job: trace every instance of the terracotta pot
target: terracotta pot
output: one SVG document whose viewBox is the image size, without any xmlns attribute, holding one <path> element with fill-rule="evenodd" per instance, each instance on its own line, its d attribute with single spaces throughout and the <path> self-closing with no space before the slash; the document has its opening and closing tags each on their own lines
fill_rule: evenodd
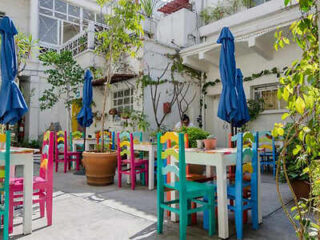
<svg viewBox="0 0 320 240">
<path fill-rule="evenodd" d="M 307 181 L 299 180 L 295 180 L 291 182 L 292 187 L 294 191 L 294 192 L 298 199 L 303 198 L 309 198 L 310 190 L 310 185 Z"/>
<path fill-rule="evenodd" d="M 206 150 L 212 150 L 216 148 L 216 138 L 211 138 L 213 139 L 207 139 L 203 140 L 205 147 Z"/>
<path fill-rule="evenodd" d="M 101 186 L 111 184 L 114 182 L 115 171 L 117 166 L 117 153 L 115 152 L 108 152 L 104 153 L 94 152 L 83 152 L 83 164 L 86 170 L 87 182 L 90 185 Z"/>
</svg>

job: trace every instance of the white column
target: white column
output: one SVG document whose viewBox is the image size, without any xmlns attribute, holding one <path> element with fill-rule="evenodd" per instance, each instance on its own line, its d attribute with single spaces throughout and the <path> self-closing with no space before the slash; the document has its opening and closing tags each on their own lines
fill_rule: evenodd
<svg viewBox="0 0 320 240">
<path fill-rule="evenodd" d="M 95 29 L 94 22 L 90 21 L 88 27 L 88 49 L 94 49 L 95 39 Z"/>
<path fill-rule="evenodd" d="M 25 126 L 29 128 L 28 131 L 28 139 L 38 139 L 40 132 L 39 126 L 40 122 L 40 111 L 39 102 L 38 100 L 40 96 L 40 80 L 39 76 L 30 76 L 30 88 L 29 86 L 30 91 L 35 88 L 34 94 L 31 99 L 30 102 L 29 110 L 28 115 L 28 126 Z"/>
<path fill-rule="evenodd" d="M 38 40 L 39 38 L 39 4 L 39 0 L 30 0 L 30 34 L 32 34 L 33 38 L 34 39 Z"/>
</svg>

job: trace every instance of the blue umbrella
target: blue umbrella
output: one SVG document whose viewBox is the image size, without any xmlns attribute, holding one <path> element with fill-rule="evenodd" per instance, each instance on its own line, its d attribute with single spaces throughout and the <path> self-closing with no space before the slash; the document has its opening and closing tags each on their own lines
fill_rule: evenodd
<svg viewBox="0 0 320 240">
<path fill-rule="evenodd" d="M 77 117 L 77 120 L 80 125 L 85 128 L 91 126 L 91 125 L 93 122 L 93 116 L 91 106 L 93 97 L 92 86 L 92 81 L 93 77 L 91 72 L 90 70 L 86 70 L 85 75 L 85 80 L 84 84 L 83 89 L 82 103 L 83 105 Z"/>
<path fill-rule="evenodd" d="M 250 119 L 248 108 L 247 104 L 246 97 L 243 86 L 243 77 L 242 73 L 240 69 L 237 69 L 236 74 L 236 88 L 238 97 L 239 111 L 239 120 L 238 118 L 234 125 L 237 127 L 240 127 L 249 121 Z"/>
<path fill-rule="evenodd" d="M 14 36 L 18 33 L 16 29 L 12 20 L 8 17 L 4 17 L 0 23 L 1 45 L 1 73 L 2 83 L 0 93 L 0 124 L 15 124 L 28 110 L 26 103 L 18 86 L 15 82 L 15 80 L 18 71 L 17 66 L 17 60 Z"/>
<path fill-rule="evenodd" d="M 238 117 L 239 117 L 238 112 L 238 104 L 237 95 L 235 87 L 236 67 L 235 56 L 234 51 L 235 53 L 234 38 L 228 27 L 224 27 L 221 32 L 217 43 L 222 44 L 221 48 L 220 57 L 220 63 L 219 67 L 222 84 L 222 91 L 219 104 L 218 111 L 218 117 L 227 122 L 232 123 L 236 122 Z"/>
</svg>

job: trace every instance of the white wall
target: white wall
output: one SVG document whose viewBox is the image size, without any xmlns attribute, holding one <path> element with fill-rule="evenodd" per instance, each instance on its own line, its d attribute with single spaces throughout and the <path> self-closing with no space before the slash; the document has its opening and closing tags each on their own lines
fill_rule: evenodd
<svg viewBox="0 0 320 240">
<path fill-rule="evenodd" d="M 29 5 L 30 0 L 1 0 L 0 3 L 0 10 L 1 12 L 5 12 L 6 16 L 8 16 L 13 19 L 14 22 L 18 31 L 21 31 L 25 33 L 29 33 L 29 21 L 30 15 L 29 11 L 30 7 L 30 3 Z"/>
</svg>

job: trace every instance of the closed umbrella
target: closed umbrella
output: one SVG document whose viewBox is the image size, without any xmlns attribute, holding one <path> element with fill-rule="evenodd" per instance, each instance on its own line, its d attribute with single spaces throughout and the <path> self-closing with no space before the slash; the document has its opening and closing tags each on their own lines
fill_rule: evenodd
<svg viewBox="0 0 320 240">
<path fill-rule="evenodd" d="M 92 88 L 92 81 L 93 77 L 91 72 L 90 70 L 86 70 L 85 75 L 85 79 L 83 89 L 82 103 L 82 107 L 77 117 L 77 120 L 79 124 L 83 127 L 84 127 L 84 146 L 85 148 L 86 134 L 86 127 L 90 127 L 93 122 L 93 116 L 91 107 L 93 95 Z"/>
<path fill-rule="evenodd" d="M 1 75 L 2 81 L 0 93 L 0 124 L 15 124 L 28 110 L 26 103 L 18 86 L 15 82 L 15 80 L 18 71 L 17 66 L 17 62 L 16 49 L 15 45 L 14 36 L 18 33 L 16 29 L 12 20 L 8 17 L 4 17 L 0 23 L 1 45 Z"/>
<path fill-rule="evenodd" d="M 221 32 L 219 37 L 217 43 L 221 44 L 220 61 L 219 67 L 222 85 L 222 91 L 219 104 L 218 111 L 218 117 L 223 120 L 232 124 L 237 121 L 235 120 L 238 116 L 238 108 L 237 95 L 235 87 L 236 67 L 235 57 L 234 53 L 235 49 L 234 42 L 234 37 L 228 27 L 224 27 Z"/>
<path fill-rule="evenodd" d="M 247 104 L 246 97 L 243 86 L 243 77 L 242 73 L 240 69 L 237 69 L 236 74 L 236 88 L 238 97 L 239 113 L 239 117 L 234 124 L 237 127 L 241 127 L 250 120 L 250 117 Z"/>
</svg>

